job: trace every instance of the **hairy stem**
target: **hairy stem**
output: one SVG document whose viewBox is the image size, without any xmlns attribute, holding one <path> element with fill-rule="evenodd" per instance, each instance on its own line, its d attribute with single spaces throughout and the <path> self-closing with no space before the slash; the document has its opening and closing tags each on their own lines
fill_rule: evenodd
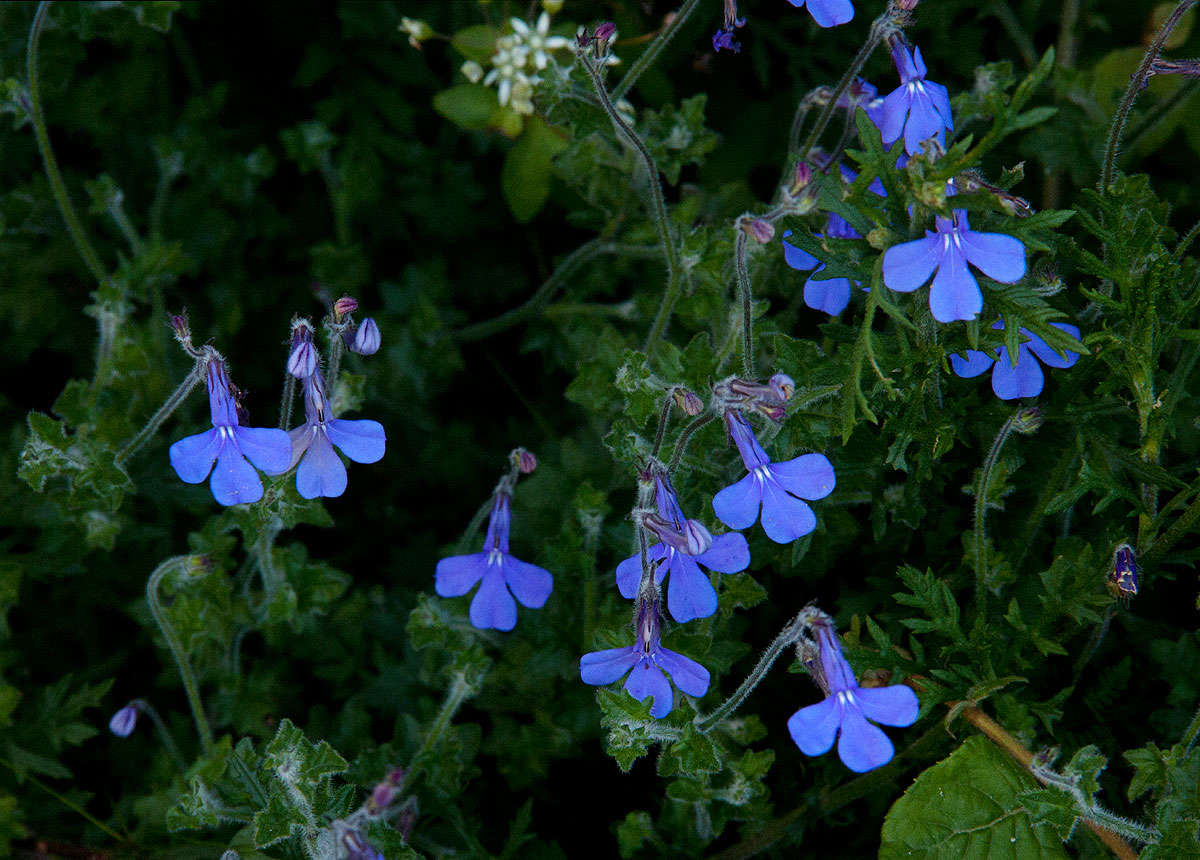
<svg viewBox="0 0 1200 860">
<path fill-rule="evenodd" d="M 155 434 L 167 418 L 176 410 L 192 391 L 204 378 L 210 355 L 206 354 L 197 359 L 192 369 L 183 381 L 151 417 L 146 424 L 116 455 L 114 459 L 116 465 L 121 466 L 135 453 L 140 449 L 151 436 Z"/>
<path fill-rule="evenodd" d="M 744 230 L 738 228 L 735 240 L 735 271 L 742 308 L 742 369 L 745 379 L 754 378 L 752 301 L 751 289 L 746 260 L 746 248 L 747 236 Z"/>
<path fill-rule="evenodd" d="M 67 797 L 59 793 L 42 782 L 30 773 L 22 773 L 6 758 L 0 757 L 0 763 L 9 769 L 20 778 L 29 782 L 53 797 L 65 806 L 81 816 L 94 826 L 112 838 L 120 842 L 128 842 L 129 840 L 92 815 L 85 809 Z"/>
<path fill-rule="evenodd" d="M 663 28 L 658 36 L 632 64 L 627 72 L 613 89 L 612 97 L 614 101 L 619 100 L 625 96 L 644 72 L 655 62 L 661 52 L 682 27 L 694 10 L 699 4 L 699 0 L 686 0 L 665 28 Z"/>
<path fill-rule="evenodd" d="M 204 754 L 210 754 L 213 744 L 213 735 L 205 713 L 197 682 L 189 663 L 181 641 L 166 615 L 159 594 L 159 587 L 162 580 L 168 573 L 177 572 L 185 573 L 198 562 L 197 556 L 178 556 L 167 560 L 158 566 L 151 575 L 146 585 L 146 595 L 150 610 L 172 653 L 178 668 L 192 712 Z"/>
<path fill-rule="evenodd" d="M 1003 447 L 1013 430 L 1015 424 L 1024 409 L 1019 409 L 1003 425 L 995 438 L 983 465 L 974 500 L 974 544 L 976 591 L 976 601 L 980 618 L 985 618 L 989 575 L 987 553 L 986 518 L 987 498 L 990 488 L 993 472 Z"/>
<path fill-rule="evenodd" d="M 1198 0 L 1182 0 L 1165 21 L 1144 55 L 1141 63 L 1132 78 L 1118 107 L 1109 131 L 1105 152 L 1099 190 L 1102 195 L 1106 195 L 1113 179 L 1120 141 L 1131 110 L 1138 96 L 1149 78 L 1151 65 L 1158 57 L 1167 39 L 1185 12 L 1195 4 Z"/>
<path fill-rule="evenodd" d="M 187 764 L 169 730 L 156 709 L 147 701 L 143 699 L 136 699 L 129 703 L 140 712 L 145 713 L 151 720 L 162 743 L 182 771 L 187 771 Z"/>
<path fill-rule="evenodd" d="M 470 695 L 471 685 L 461 673 L 455 674 L 441 706 L 421 744 L 411 760 L 409 772 L 405 782 L 406 788 L 411 788 L 415 783 L 416 777 L 426 768 L 425 761 L 436 743 L 447 730 L 460 707 Z"/>
<path fill-rule="evenodd" d="M 667 428 L 670 422 L 670 418 L 674 402 L 673 389 L 668 391 L 664 399 L 663 405 L 661 410 L 654 443 L 651 454 L 651 458 L 658 458 L 661 450 Z"/>
<path fill-rule="evenodd" d="M 280 406 L 278 428 L 287 430 L 291 419 L 291 415 L 294 403 L 296 387 L 296 378 L 289 373 L 286 373 L 284 386 Z"/>
<path fill-rule="evenodd" d="M 673 472 L 678 466 L 693 435 L 703 427 L 715 420 L 716 415 L 710 413 L 698 416 L 685 427 L 676 441 L 668 467 L 668 472 Z"/>
</svg>

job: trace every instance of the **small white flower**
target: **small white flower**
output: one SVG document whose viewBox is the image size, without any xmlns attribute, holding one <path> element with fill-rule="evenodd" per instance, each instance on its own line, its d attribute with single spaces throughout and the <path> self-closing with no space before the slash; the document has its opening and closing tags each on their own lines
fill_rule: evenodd
<svg viewBox="0 0 1200 860">
<path fill-rule="evenodd" d="M 483 67 L 477 62 L 472 60 L 465 61 L 460 69 L 461 73 L 472 83 L 478 83 L 484 75 Z"/>
<path fill-rule="evenodd" d="M 527 23 L 519 19 L 513 18 L 510 22 L 516 36 L 532 56 L 535 67 L 540 70 L 545 68 L 549 60 L 547 52 L 566 48 L 569 44 L 568 40 L 561 36 L 549 36 L 550 16 L 547 12 L 543 11 L 537 20 L 536 27 L 532 27 Z"/>
</svg>

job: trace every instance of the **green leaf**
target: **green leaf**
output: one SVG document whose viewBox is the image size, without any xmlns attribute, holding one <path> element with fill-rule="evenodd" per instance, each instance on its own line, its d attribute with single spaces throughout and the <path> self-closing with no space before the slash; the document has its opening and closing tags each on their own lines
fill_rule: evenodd
<svg viewBox="0 0 1200 860">
<path fill-rule="evenodd" d="M 331 775 L 344 772 L 349 765 L 325 739 L 316 744 L 309 741 L 302 731 L 285 718 L 281 722 L 275 736 L 265 748 L 263 762 L 266 767 L 273 769 L 280 780 L 305 792 L 315 787 L 319 781 Z"/>
<path fill-rule="evenodd" d="M 517 221 L 523 223 L 530 221 L 543 207 L 550 191 L 553 158 L 567 147 L 565 136 L 560 130 L 553 129 L 539 117 L 533 116 L 527 119 L 523 133 L 506 157 L 501 174 L 501 186 L 505 199 Z"/>
<path fill-rule="evenodd" d="M 942 858 L 960 860 L 1007 858 L 1063 858 L 1068 856 L 1048 824 L 1036 824 L 1017 798 L 1020 793 L 1040 787 L 1034 778 L 983 736 L 972 737 L 946 759 L 923 772 L 891 809 L 884 822 L 879 860 L 898 860 L 904 858 Z"/>
<path fill-rule="evenodd" d="M 474 25 L 460 30 L 453 34 L 450 41 L 452 45 L 464 58 L 485 64 L 496 51 L 496 41 L 499 34 L 495 28 L 485 25 Z"/>
<path fill-rule="evenodd" d="M 490 119 L 494 111 L 499 107 L 495 89 L 476 84 L 461 84 L 436 93 L 433 98 L 433 107 L 438 113 L 464 130 L 473 131 L 480 131 L 488 128 Z"/>
<path fill-rule="evenodd" d="M 302 835 L 308 831 L 308 823 L 301 811 L 287 801 L 282 793 L 272 794 L 265 809 L 261 810 L 254 815 L 253 822 L 255 847 L 259 849 L 265 848 L 283 841 L 295 835 Z"/>
</svg>

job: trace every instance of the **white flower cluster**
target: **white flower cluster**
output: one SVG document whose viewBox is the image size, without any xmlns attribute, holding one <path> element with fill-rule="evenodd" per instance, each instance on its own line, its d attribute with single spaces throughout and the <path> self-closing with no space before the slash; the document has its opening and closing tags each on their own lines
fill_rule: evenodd
<svg viewBox="0 0 1200 860">
<path fill-rule="evenodd" d="M 543 11 L 535 26 L 516 18 L 511 19 L 512 33 L 501 37 L 496 42 L 496 52 L 490 59 L 491 68 L 484 76 L 482 67 L 472 60 L 465 63 L 460 71 L 474 83 L 482 79 L 484 85 L 497 84 L 499 105 L 511 104 L 512 109 L 520 114 L 531 115 L 534 110 L 532 99 L 534 85 L 541 81 L 535 72 L 544 69 L 551 60 L 549 52 L 566 48 L 569 43 L 565 37 L 549 35 L 550 15 Z"/>
</svg>

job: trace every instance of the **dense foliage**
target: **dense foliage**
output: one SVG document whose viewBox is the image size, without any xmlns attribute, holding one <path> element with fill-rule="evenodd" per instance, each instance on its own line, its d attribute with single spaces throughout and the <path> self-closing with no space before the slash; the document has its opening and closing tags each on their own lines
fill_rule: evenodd
<svg viewBox="0 0 1200 860">
<path fill-rule="evenodd" d="M 1154 7 L 1089 0 L 796 1 L 231 3 L 129 1 L 0 4 L 0 256 L 6 528 L 0 550 L 0 849 L 20 856 L 265 857 L 871 856 L 1200 857 L 1200 644 L 1194 564 L 1200 517 L 1200 221 L 1200 91 L 1193 0 Z"/>
</svg>

